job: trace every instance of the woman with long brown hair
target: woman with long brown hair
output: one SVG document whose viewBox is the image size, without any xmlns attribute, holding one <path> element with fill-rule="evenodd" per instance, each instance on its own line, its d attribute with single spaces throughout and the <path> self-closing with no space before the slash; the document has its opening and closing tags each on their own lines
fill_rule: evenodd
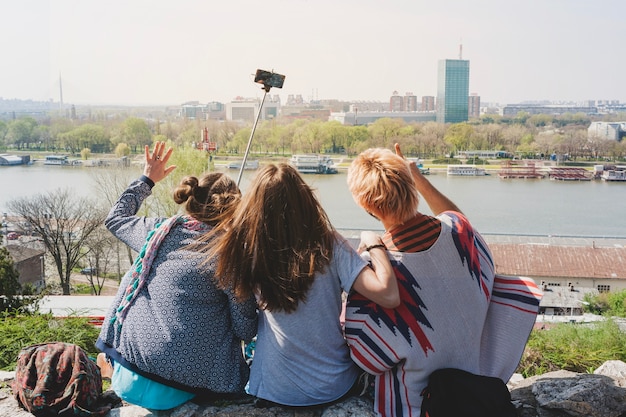
<svg viewBox="0 0 626 417">
<path fill-rule="evenodd" d="M 393 308 L 399 303 L 399 295 L 394 274 L 379 237 L 373 233 L 363 233 L 361 245 L 371 252 L 372 268 L 333 227 L 313 192 L 293 166 L 281 163 L 267 165 L 260 170 L 243 197 L 230 222 L 222 227 L 211 252 L 219 254 L 216 271 L 222 286 L 230 288 L 242 299 L 254 293 L 259 305 L 259 326 L 248 392 L 262 400 L 257 403 L 297 406 L 312 406 L 332 402 L 351 392 L 359 373 L 350 358 L 340 320 L 343 293 L 355 290 L 384 307 Z"/>
</svg>

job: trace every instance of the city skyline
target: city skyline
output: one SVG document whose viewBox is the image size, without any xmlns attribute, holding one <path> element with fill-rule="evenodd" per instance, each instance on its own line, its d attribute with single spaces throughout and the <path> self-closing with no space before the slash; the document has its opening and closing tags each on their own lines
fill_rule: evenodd
<svg viewBox="0 0 626 417">
<path fill-rule="evenodd" d="M 495 0 L 427 2 L 398 0 L 382 3 L 372 0 L 332 2 L 328 0 L 269 0 L 262 3 L 240 0 L 214 5 L 197 0 L 167 2 L 163 0 L 96 3 L 77 0 L 27 0 L 9 3 L 4 9 L 6 18 L 0 30 L 0 48 L 6 56 L 0 71 L 0 98 L 44 101 L 60 101 L 60 78 L 63 84 L 63 102 L 76 104 L 175 105 L 190 101 L 209 102 L 229 102 L 237 96 L 260 97 L 264 92 L 252 81 L 257 67 L 287 75 L 283 89 L 271 89 L 284 103 L 288 95 L 302 95 L 305 100 L 333 98 L 344 101 L 388 101 L 394 90 L 401 95 L 410 92 L 419 97 L 437 95 L 437 67 L 440 60 L 461 58 L 471 62 L 469 94 L 478 94 L 483 102 L 507 104 L 528 101 L 553 101 L 618 100 L 626 103 L 626 77 L 621 76 L 626 63 L 623 51 L 626 42 L 619 28 L 626 5 L 619 0 L 554 0 L 548 3 L 535 0 L 505 7 Z"/>
</svg>

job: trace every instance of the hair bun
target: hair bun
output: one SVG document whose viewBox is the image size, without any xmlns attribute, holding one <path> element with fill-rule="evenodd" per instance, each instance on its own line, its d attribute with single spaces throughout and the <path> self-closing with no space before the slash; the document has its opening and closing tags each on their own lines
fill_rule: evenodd
<svg viewBox="0 0 626 417">
<path fill-rule="evenodd" d="M 197 188 L 199 183 L 197 178 L 193 176 L 187 176 L 182 179 L 180 184 L 174 191 L 174 199 L 177 204 L 181 204 L 187 201 L 189 198 L 194 196 L 196 188 Z"/>
<path fill-rule="evenodd" d="M 199 181 L 197 180 L 199 179 L 194 176 L 188 176 L 184 178 L 183 179 L 181 183 L 190 187 L 192 188 L 190 189 L 195 189 L 198 185 Z"/>
</svg>

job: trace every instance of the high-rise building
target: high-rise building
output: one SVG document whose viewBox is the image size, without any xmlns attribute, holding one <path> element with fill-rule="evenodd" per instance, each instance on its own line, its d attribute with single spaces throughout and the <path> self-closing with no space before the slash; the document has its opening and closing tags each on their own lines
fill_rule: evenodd
<svg viewBox="0 0 626 417">
<path fill-rule="evenodd" d="M 439 60 L 438 74 L 437 109 L 436 121 L 442 123 L 456 123 L 463 122 L 468 120 L 469 89 L 469 60 L 455 59 Z"/>
<path fill-rule="evenodd" d="M 394 91 L 390 99 L 389 111 L 403 111 L 404 109 L 404 104 L 403 97 L 399 95 L 398 91 Z"/>
<path fill-rule="evenodd" d="M 400 96 L 398 91 L 394 91 L 390 99 L 389 111 L 396 112 L 405 112 L 418 111 L 417 97 L 411 92 L 405 93 L 405 96 Z"/>
<path fill-rule="evenodd" d="M 480 97 L 478 94 L 474 93 L 473 94 L 469 96 L 468 109 L 468 117 L 471 119 L 476 119 L 480 118 Z"/>
<path fill-rule="evenodd" d="M 416 96 L 411 92 L 407 92 L 404 97 L 404 111 L 412 112 L 413 111 L 418 111 L 418 107 L 417 96 Z"/>
<path fill-rule="evenodd" d="M 421 111 L 434 111 L 435 109 L 435 97 L 433 96 L 422 96 L 421 109 Z"/>
</svg>

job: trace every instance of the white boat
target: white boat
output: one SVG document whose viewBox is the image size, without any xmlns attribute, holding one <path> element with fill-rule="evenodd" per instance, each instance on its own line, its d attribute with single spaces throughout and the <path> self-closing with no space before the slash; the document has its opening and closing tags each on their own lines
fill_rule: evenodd
<svg viewBox="0 0 626 417">
<path fill-rule="evenodd" d="M 43 165 L 54 165 L 65 166 L 80 165 L 82 161 L 75 159 L 69 159 L 67 155 L 47 155 Z"/>
<path fill-rule="evenodd" d="M 599 177 L 603 180 L 606 181 L 626 181 L 626 169 L 624 170 L 607 170 L 603 171 L 601 176 Z"/>
<path fill-rule="evenodd" d="M 474 165 L 448 165 L 447 170 L 447 176 L 483 176 L 487 174 L 484 168 L 481 168 Z"/>
<path fill-rule="evenodd" d="M 310 154 L 305 154 L 303 155 L 293 155 L 290 160 L 290 163 L 301 173 L 324 174 L 334 174 L 338 172 L 331 158 L 327 156 Z"/>
<path fill-rule="evenodd" d="M 259 168 L 259 162 L 258 160 L 255 160 L 251 161 L 246 161 L 244 169 L 247 170 L 255 170 Z M 235 161 L 237 162 L 232 162 L 228 164 L 228 168 L 231 169 L 241 169 L 241 167 L 242 161 Z"/>
</svg>

